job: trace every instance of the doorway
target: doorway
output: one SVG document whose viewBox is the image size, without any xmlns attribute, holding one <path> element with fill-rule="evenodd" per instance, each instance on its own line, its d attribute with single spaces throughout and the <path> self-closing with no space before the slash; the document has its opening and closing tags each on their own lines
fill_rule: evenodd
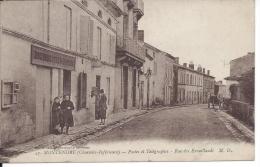
<svg viewBox="0 0 260 167">
<path fill-rule="evenodd" d="M 95 119 L 98 120 L 99 118 L 99 110 L 98 112 L 99 108 L 99 104 L 97 99 L 97 95 L 95 98 Z M 99 91 L 101 86 L 101 76 L 100 75 L 96 75 L 96 85 L 97 91 Z"/>
<path fill-rule="evenodd" d="M 71 95 L 71 71 L 65 70 L 63 72 L 63 95 Z"/>
<path fill-rule="evenodd" d="M 144 81 L 141 81 L 141 86 L 140 90 L 141 88 L 140 92 L 141 106 L 142 108 L 144 106 L 144 102 L 143 104 L 144 100 Z"/>
<path fill-rule="evenodd" d="M 132 74 L 133 76 L 133 81 L 132 85 L 133 83 L 132 90 L 132 95 L 133 93 L 132 102 L 132 106 L 135 107 L 136 107 L 136 69 L 134 69 Z"/>
<path fill-rule="evenodd" d="M 46 68 L 42 67 L 37 67 L 36 86 L 36 133 L 36 137 L 40 137 L 49 134 L 51 126 L 51 69 Z"/>
<path fill-rule="evenodd" d="M 127 109 L 128 103 L 128 68 L 127 66 L 123 66 L 123 88 L 124 92 L 123 92 L 124 94 L 123 99 L 124 97 L 123 101 L 123 105 L 124 109 Z"/>
</svg>

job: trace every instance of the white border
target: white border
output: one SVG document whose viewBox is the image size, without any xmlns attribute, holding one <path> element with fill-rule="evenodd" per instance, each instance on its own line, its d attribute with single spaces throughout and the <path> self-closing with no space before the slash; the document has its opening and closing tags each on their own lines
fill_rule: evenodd
<svg viewBox="0 0 260 167">
<path fill-rule="evenodd" d="M 257 78 L 256 76 L 256 103 L 255 110 L 256 122 L 255 120 L 256 126 L 255 139 L 256 143 L 255 144 L 256 152 L 255 161 L 234 161 L 212 162 L 173 162 L 147 163 L 149 162 L 143 163 L 90 163 L 86 164 L 80 163 L 73 164 L 65 163 L 52 163 L 45 164 L 47 163 L 37 164 L 3 164 L 4 167 L 36 167 L 34 166 L 41 167 L 46 167 L 46 165 L 49 167 L 72 167 L 70 166 L 77 167 L 86 167 L 84 166 L 93 167 L 123 167 L 121 166 L 130 167 L 134 167 L 132 166 L 141 167 L 145 166 L 156 167 L 160 166 L 167 167 L 173 166 L 180 167 L 209 167 L 207 166 L 214 167 L 234 167 L 232 166 L 239 167 L 259 167 L 260 165 L 260 159 L 259 155 L 260 151 L 259 152 L 260 147 L 259 142 L 260 137 L 259 136 L 259 128 L 260 123 L 258 121 L 260 120 L 258 111 L 260 103 L 260 99 L 259 95 L 260 91 L 259 87 L 260 83 L 260 78 L 259 74 Z M 256 29 L 255 27 L 256 33 L 256 49 L 255 47 L 256 59 L 256 64 L 260 64 L 260 59 L 258 54 L 260 50 L 260 31 L 259 33 L 260 27 L 260 0 L 255 0 L 256 2 L 256 18 Z M 260 73 L 259 69 L 260 68 L 256 66 L 256 74 Z"/>
</svg>

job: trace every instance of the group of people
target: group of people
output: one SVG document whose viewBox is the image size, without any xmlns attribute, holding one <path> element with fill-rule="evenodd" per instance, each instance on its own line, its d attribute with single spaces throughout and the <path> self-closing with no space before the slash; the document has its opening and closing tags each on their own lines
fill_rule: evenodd
<svg viewBox="0 0 260 167">
<path fill-rule="evenodd" d="M 69 128 L 73 126 L 74 126 L 73 116 L 72 112 L 74 109 L 74 105 L 72 101 L 71 102 L 70 97 L 69 95 L 65 95 L 61 101 L 59 97 L 56 97 L 52 106 L 52 133 L 55 134 L 63 134 L 64 132 L 64 128 L 66 128 L 65 130 L 65 134 L 68 134 Z M 107 98 L 105 94 L 103 89 L 101 89 L 95 94 L 96 98 L 96 106 L 97 104 L 96 110 L 98 118 L 96 118 L 101 120 L 101 121 L 99 125 L 105 125 L 106 116 L 107 104 Z M 60 128 L 60 131 L 56 128 L 59 124 Z"/>
<path fill-rule="evenodd" d="M 74 124 L 72 112 L 74 109 L 74 105 L 72 101 L 71 102 L 70 97 L 69 95 L 65 95 L 62 102 L 59 101 L 61 101 L 59 97 L 56 97 L 52 106 L 52 133 L 57 134 L 63 134 L 64 127 L 66 127 L 65 135 L 66 134 L 68 134 L 69 128 L 70 126 L 71 128 Z M 60 132 L 56 129 L 57 125 L 60 125 L 61 130 L 60 131 Z"/>
<path fill-rule="evenodd" d="M 208 99 L 208 107 L 209 109 L 212 103 L 213 110 L 214 108 L 215 110 L 215 105 L 218 105 L 219 109 L 223 108 L 224 102 L 224 98 L 219 96 L 213 95 L 211 94 Z"/>
</svg>

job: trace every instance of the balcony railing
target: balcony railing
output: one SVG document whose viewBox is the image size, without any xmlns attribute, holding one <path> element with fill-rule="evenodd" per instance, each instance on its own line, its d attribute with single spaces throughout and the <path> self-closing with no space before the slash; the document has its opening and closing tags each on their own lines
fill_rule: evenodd
<svg viewBox="0 0 260 167">
<path fill-rule="evenodd" d="M 134 10 L 140 14 L 142 17 L 144 14 L 144 4 L 143 0 L 133 0 L 135 1 L 135 5 Z"/>
<path fill-rule="evenodd" d="M 139 44 L 137 40 L 135 40 L 127 38 L 123 38 L 119 36 L 117 36 L 117 45 L 118 49 L 122 51 L 122 50 L 127 52 L 131 54 L 131 55 L 136 57 L 142 60 L 145 60 L 145 51 L 144 47 Z"/>
</svg>

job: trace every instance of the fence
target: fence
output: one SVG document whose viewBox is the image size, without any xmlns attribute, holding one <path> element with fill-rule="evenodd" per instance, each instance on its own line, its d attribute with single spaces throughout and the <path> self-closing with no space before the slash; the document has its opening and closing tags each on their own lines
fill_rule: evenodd
<svg viewBox="0 0 260 167">
<path fill-rule="evenodd" d="M 243 102 L 235 100 L 231 100 L 230 102 L 229 109 L 229 113 L 233 116 L 242 121 L 250 125 L 250 126 L 254 126 L 254 106 L 253 106 L 248 103 Z"/>
</svg>

